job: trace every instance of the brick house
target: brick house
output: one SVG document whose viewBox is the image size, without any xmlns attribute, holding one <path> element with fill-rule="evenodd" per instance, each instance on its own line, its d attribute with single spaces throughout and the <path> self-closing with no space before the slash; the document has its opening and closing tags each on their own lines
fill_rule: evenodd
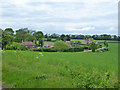
<svg viewBox="0 0 120 90">
<path fill-rule="evenodd" d="M 32 42 L 24 42 L 23 39 L 21 44 L 24 45 L 29 49 L 37 48 L 36 47 L 35 40 Z"/>
</svg>

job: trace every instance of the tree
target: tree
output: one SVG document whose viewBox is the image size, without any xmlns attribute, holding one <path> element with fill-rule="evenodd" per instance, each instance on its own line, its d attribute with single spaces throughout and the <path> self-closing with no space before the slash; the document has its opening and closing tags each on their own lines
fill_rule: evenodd
<svg viewBox="0 0 120 90">
<path fill-rule="evenodd" d="M 0 50 L 2 47 L 2 33 L 3 31 L 0 27 Z"/>
<path fill-rule="evenodd" d="M 65 41 L 65 35 L 63 33 L 60 37 L 61 40 L 64 41 Z"/>
<path fill-rule="evenodd" d="M 47 40 L 47 41 L 51 41 L 51 39 L 48 35 Z"/>
<path fill-rule="evenodd" d="M 108 47 L 108 43 L 105 39 L 104 44 L 105 45 L 103 46 Z"/>
<path fill-rule="evenodd" d="M 23 28 L 21 29 L 20 29 L 16 31 L 15 40 L 17 42 L 22 42 L 22 40 L 25 41 L 31 41 L 35 40 L 35 37 L 32 35 L 36 32 L 32 30 L 28 30 L 28 28 Z"/>
<path fill-rule="evenodd" d="M 96 48 L 97 50 L 97 46 L 93 41 L 90 45 L 90 50 L 91 48 L 92 52 L 95 52 Z"/>
<path fill-rule="evenodd" d="M 33 34 L 38 41 L 40 39 L 38 38 L 43 38 L 44 37 L 43 32 L 39 31 L 37 32 L 36 32 Z"/>
<path fill-rule="evenodd" d="M 3 31 L 2 36 L 2 50 L 4 47 L 5 49 L 7 44 L 11 44 L 13 42 L 14 38 L 14 37 L 10 35 L 5 31 Z"/>
<path fill-rule="evenodd" d="M 66 41 L 70 41 L 70 35 L 66 35 Z"/>
<path fill-rule="evenodd" d="M 6 28 L 5 30 L 8 34 L 13 36 L 14 32 L 12 28 Z"/>
<path fill-rule="evenodd" d="M 28 29 L 27 28 L 23 28 L 23 29 L 16 30 L 15 41 L 18 42 L 22 42 L 23 39 L 23 42 L 26 38 L 27 32 L 28 34 Z"/>
<path fill-rule="evenodd" d="M 39 46 L 42 47 L 43 47 L 43 39 L 41 38 L 39 38 Z"/>
<path fill-rule="evenodd" d="M 66 43 L 63 41 L 57 41 L 54 43 L 54 47 L 57 51 L 61 52 L 69 48 L 70 46 Z"/>
<path fill-rule="evenodd" d="M 32 35 L 28 34 L 29 35 L 26 35 L 25 41 L 32 41 L 32 42 L 37 39 Z"/>
</svg>

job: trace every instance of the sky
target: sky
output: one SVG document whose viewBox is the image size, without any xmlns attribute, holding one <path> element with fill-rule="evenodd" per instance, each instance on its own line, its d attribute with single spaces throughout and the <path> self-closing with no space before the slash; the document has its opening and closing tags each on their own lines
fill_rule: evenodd
<svg viewBox="0 0 120 90">
<path fill-rule="evenodd" d="M 27 28 L 31 30 L 42 31 L 45 33 L 69 34 L 92 34 L 90 35 L 97 34 L 118 34 L 118 0 L 0 0 L 0 28 L 4 30 L 6 28 L 13 28 L 14 31 L 19 29 L 22 28 Z"/>
</svg>

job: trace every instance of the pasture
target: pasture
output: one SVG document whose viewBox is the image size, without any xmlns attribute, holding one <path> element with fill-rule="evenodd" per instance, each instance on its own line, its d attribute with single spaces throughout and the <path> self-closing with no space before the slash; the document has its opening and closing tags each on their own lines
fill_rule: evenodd
<svg viewBox="0 0 120 90">
<path fill-rule="evenodd" d="M 53 52 L 43 52 L 23 51 L 2 51 L 2 73 L 3 87 L 5 87 L 12 88 L 10 87 L 19 88 L 111 88 L 118 87 L 118 44 L 116 43 L 110 43 L 109 45 L 110 51 L 102 52 Z"/>
<path fill-rule="evenodd" d="M 71 39 L 71 41 L 78 41 L 82 42 L 84 40 L 82 39 Z M 120 42 L 120 41 L 111 40 L 107 40 L 107 42 L 110 42 L 115 43 Z M 99 42 L 104 42 L 106 40 L 93 40 Z"/>
</svg>

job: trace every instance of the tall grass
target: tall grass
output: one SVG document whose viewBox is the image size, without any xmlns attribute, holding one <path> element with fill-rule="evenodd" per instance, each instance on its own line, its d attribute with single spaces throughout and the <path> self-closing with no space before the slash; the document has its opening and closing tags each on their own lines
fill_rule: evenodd
<svg viewBox="0 0 120 90">
<path fill-rule="evenodd" d="M 118 87 L 118 82 L 117 84 L 118 78 L 118 47 L 117 43 L 111 43 L 113 44 L 109 44 L 110 51 L 102 52 L 103 53 L 98 52 L 92 53 L 94 52 L 88 52 L 84 53 L 78 52 L 79 53 L 71 52 L 43 52 L 21 51 L 3 51 L 2 53 L 3 59 L 2 57 L 3 64 L 2 62 L 3 72 L 3 85 L 4 87 L 25 88 L 109 88 Z"/>
</svg>

